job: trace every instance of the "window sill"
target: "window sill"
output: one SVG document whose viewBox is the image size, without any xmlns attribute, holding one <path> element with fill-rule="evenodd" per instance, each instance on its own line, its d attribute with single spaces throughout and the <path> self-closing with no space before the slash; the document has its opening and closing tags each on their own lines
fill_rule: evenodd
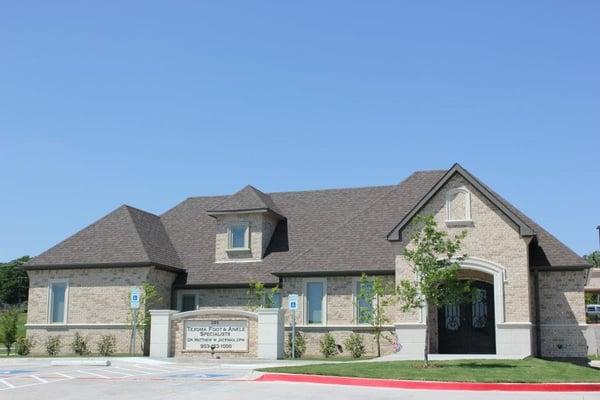
<svg viewBox="0 0 600 400">
<path fill-rule="evenodd" d="M 445 223 L 447 227 L 470 227 L 474 226 L 474 221 L 472 220 L 446 220 Z"/>
<path fill-rule="evenodd" d="M 226 252 L 231 253 L 240 253 L 249 252 L 252 250 L 249 248 L 230 248 L 226 249 Z"/>
</svg>

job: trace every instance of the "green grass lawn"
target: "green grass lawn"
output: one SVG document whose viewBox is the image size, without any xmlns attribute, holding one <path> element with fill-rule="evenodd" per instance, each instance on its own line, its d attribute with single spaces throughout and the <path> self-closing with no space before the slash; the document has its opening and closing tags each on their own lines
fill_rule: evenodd
<svg viewBox="0 0 600 400">
<path fill-rule="evenodd" d="M 353 363 L 320 364 L 301 366 L 282 367 L 262 369 L 261 371 L 272 372 L 375 378 L 413 380 L 452 381 L 473 382 L 600 382 L 600 370 L 563 361 L 553 361 L 534 358 L 528 358 L 524 360 L 477 360 L 439 361 L 431 362 L 431 367 L 423 368 L 423 362 L 413 361 L 367 362 Z"/>
</svg>

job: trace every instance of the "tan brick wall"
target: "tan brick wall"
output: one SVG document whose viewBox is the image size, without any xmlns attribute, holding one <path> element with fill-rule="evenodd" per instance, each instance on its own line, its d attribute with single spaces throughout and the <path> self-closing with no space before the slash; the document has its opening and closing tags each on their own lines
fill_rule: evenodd
<svg viewBox="0 0 600 400">
<path fill-rule="evenodd" d="M 217 218 L 215 260 L 219 262 L 233 261 L 241 259 L 248 260 L 261 260 L 268 245 L 276 225 L 276 221 L 271 217 L 265 213 L 253 213 L 251 214 L 242 214 L 220 215 Z M 227 252 L 229 246 L 228 227 L 238 223 L 247 223 L 250 229 L 250 252 Z"/>
<path fill-rule="evenodd" d="M 556 272 L 539 272 L 539 286 L 540 316 L 542 356 L 549 357 L 585 357 L 588 353 L 587 344 L 583 332 L 585 321 L 585 306 L 583 289 L 585 284 L 585 271 L 558 271 Z"/>
<path fill-rule="evenodd" d="M 506 270 L 506 281 L 504 285 L 505 303 L 505 322 L 530 322 L 530 301 L 528 257 L 528 241 L 520 236 L 516 225 L 511 221 L 479 192 L 461 177 L 457 175 L 448 181 L 444 187 L 433 197 L 420 213 L 424 215 L 434 215 L 440 229 L 447 231 L 452 235 L 467 230 L 467 236 L 463 242 L 462 251 L 469 256 L 481 258 L 502 265 Z M 458 227 L 446 227 L 446 194 L 449 190 L 465 186 L 470 192 L 472 224 Z M 414 232 L 415 227 L 410 226 L 402 233 L 403 241 L 395 244 L 397 283 L 402 279 L 412 279 L 411 267 L 402 255 L 402 250 Z M 415 322 L 419 320 L 417 311 L 399 316 L 399 322 Z M 459 203 L 455 211 L 458 213 Z"/>
<path fill-rule="evenodd" d="M 326 301 L 326 322 L 328 326 L 343 325 L 351 325 L 356 324 L 356 309 L 357 295 L 354 289 L 354 281 L 360 277 L 344 276 L 330 276 L 325 278 L 318 277 L 314 279 L 326 279 L 327 292 Z M 282 307 L 287 310 L 288 304 L 288 295 L 294 293 L 299 295 L 299 306 L 296 312 L 296 322 L 300 325 L 304 324 L 305 283 L 308 277 L 283 277 L 282 300 Z M 398 305 L 394 304 L 387 307 L 386 313 L 392 325 L 396 320 L 400 313 Z M 395 280 L 393 275 L 382 276 L 382 278 L 393 285 Z M 286 311 L 286 325 L 291 324 L 291 313 Z"/>
<path fill-rule="evenodd" d="M 305 281 L 312 278 L 304 277 L 283 277 L 282 302 L 282 307 L 287 310 L 285 314 L 286 326 L 286 342 L 291 331 L 291 313 L 288 309 L 288 295 L 294 293 L 299 295 L 299 307 L 296 313 L 296 319 L 297 329 L 304 334 L 307 347 L 306 356 L 321 356 L 320 341 L 325 333 L 329 332 L 334 336 L 336 343 L 344 347 L 344 341 L 352 332 L 361 333 L 369 356 L 376 356 L 376 348 L 373 334 L 370 327 L 356 324 L 356 316 L 355 305 L 357 300 L 354 285 L 358 277 L 346 276 L 330 276 L 325 278 L 327 283 L 326 311 L 327 313 L 326 326 L 306 326 L 304 320 L 304 301 Z M 390 326 L 386 330 L 386 335 L 391 341 L 395 337 L 392 325 L 399 316 L 399 307 L 393 304 L 387 308 L 386 314 L 390 321 Z M 389 340 L 381 339 L 382 354 L 388 354 L 394 352 Z M 393 274 L 381 277 L 393 284 L 395 280 Z M 349 355 L 348 351 L 344 349 L 343 355 Z"/>
<path fill-rule="evenodd" d="M 220 288 L 216 289 L 199 289 L 199 304 L 200 308 L 215 308 L 238 309 L 249 309 L 248 305 L 249 303 L 248 289 L 244 288 Z"/>
<path fill-rule="evenodd" d="M 27 335 L 37 343 L 32 352 L 39 353 L 45 352 L 44 344 L 49 335 L 61 336 L 63 343 L 62 352 L 71 353 L 70 344 L 75 331 L 89 337 L 91 350 L 96 352 L 96 344 L 102 334 L 114 334 L 117 340 L 117 352 L 124 353 L 129 350 L 130 331 L 128 327 L 131 320 L 129 298 L 131 288 L 135 286 L 140 287 L 144 281 L 154 284 L 164 300 L 162 303 L 154 305 L 158 308 L 168 308 L 170 303 L 170 288 L 174 278 L 174 273 L 157 270 L 151 267 L 140 267 L 136 268 L 90 268 L 28 271 L 30 282 L 27 322 Z M 68 279 L 67 325 L 48 326 L 48 310 L 49 282 L 54 279 Z"/>
<path fill-rule="evenodd" d="M 248 352 L 216 352 L 214 357 L 227 358 L 256 358 L 258 354 L 258 319 L 237 317 L 229 315 L 221 315 L 217 313 L 212 315 L 204 315 L 201 317 L 191 317 L 186 320 L 244 320 L 248 322 Z M 172 353 L 176 357 L 198 357 L 211 358 L 212 356 L 210 352 L 184 350 L 184 334 L 185 336 L 184 326 L 186 319 L 176 319 L 171 322 L 172 348 Z"/>
</svg>

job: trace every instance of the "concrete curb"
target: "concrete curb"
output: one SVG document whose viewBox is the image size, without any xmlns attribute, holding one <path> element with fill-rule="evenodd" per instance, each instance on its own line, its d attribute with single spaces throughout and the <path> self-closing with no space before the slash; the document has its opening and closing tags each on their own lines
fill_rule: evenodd
<svg viewBox="0 0 600 400">
<path fill-rule="evenodd" d="M 487 383 L 465 382 L 425 381 L 396 380 L 382 379 L 327 376 L 319 375 L 310 375 L 275 373 L 266 373 L 256 379 L 256 381 L 263 382 L 290 382 L 324 384 L 371 387 L 405 389 L 428 390 L 482 391 L 532 392 L 600 392 L 600 383 Z"/>
<path fill-rule="evenodd" d="M 101 360 L 84 359 L 80 360 L 55 360 L 51 361 L 51 366 L 110 366 L 111 362 L 108 360 Z"/>
</svg>

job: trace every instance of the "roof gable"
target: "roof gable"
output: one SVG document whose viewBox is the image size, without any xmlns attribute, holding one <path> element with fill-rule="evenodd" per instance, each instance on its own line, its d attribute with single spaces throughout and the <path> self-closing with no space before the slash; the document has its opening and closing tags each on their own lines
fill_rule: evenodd
<svg viewBox="0 0 600 400">
<path fill-rule="evenodd" d="M 429 201 L 455 174 L 459 174 L 473 186 L 479 190 L 483 195 L 513 222 L 517 225 L 521 236 L 534 236 L 534 231 L 519 214 L 515 213 L 505 202 L 481 182 L 457 163 L 456 163 L 435 183 L 427 193 L 400 221 L 387 235 L 387 239 L 391 241 L 400 241 L 402 231 L 418 213 Z"/>
<path fill-rule="evenodd" d="M 250 211 L 270 211 L 283 219 L 282 215 L 270 196 L 250 185 L 247 185 L 242 189 L 224 200 L 206 212 L 210 215 L 220 214 L 224 213 Z"/>
</svg>

